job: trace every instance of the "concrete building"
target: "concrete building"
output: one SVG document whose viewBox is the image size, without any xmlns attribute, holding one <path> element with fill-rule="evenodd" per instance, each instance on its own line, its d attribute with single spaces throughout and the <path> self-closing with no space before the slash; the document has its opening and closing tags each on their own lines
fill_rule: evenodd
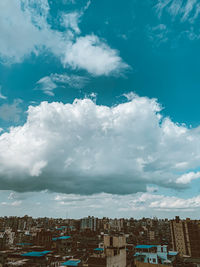
<svg viewBox="0 0 200 267">
<path fill-rule="evenodd" d="M 88 229 L 92 231 L 96 231 L 97 230 L 97 226 L 98 218 L 87 216 L 89 217 L 82 218 L 81 221 L 81 230 L 86 230 Z"/>
<path fill-rule="evenodd" d="M 126 250 L 125 245 L 126 247 L 126 241 L 125 236 L 113 236 L 105 235 L 104 238 L 104 246 L 105 254 L 107 259 L 106 263 L 107 263 L 106 267 L 125 267 L 126 265 Z"/>
<path fill-rule="evenodd" d="M 126 243 L 125 236 L 115 236 L 105 235 L 104 238 L 104 249 L 97 249 L 95 254 L 91 257 L 89 258 L 88 263 L 88 267 L 95 267 L 99 266 L 104 267 L 126 267 L 126 247 L 125 249 Z"/>
<path fill-rule="evenodd" d="M 186 255 L 188 255 L 195 258 L 199 258 L 200 256 L 200 222 L 195 220 L 196 221 L 188 219 L 184 220 L 179 220 L 181 219 L 177 216 L 175 219 L 170 222 L 170 226 L 172 242 L 173 250 L 177 251 L 179 252 L 181 256 Z"/>
<path fill-rule="evenodd" d="M 178 252 L 170 251 L 169 252 L 166 245 L 138 245 L 135 247 L 136 253 L 134 254 L 135 262 L 139 262 L 146 263 L 157 265 L 159 264 L 164 265 L 170 265 L 175 259 L 178 254 Z"/>
</svg>

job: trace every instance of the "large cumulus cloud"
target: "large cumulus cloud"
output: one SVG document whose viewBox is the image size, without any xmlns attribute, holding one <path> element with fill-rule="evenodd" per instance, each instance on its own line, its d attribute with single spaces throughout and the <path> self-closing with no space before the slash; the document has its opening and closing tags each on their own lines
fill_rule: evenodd
<svg viewBox="0 0 200 267">
<path fill-rule="evenodd" d="M 27 121 L 23 126 L 11 128 L 9 132 L 0 134 L 0 175 L 1 189 L 10 189 L 18 191 L 31 191 L 48 189 L 52 191 L 68 193 L 89 194 L 103 192 L 119 194 L 133 193 L 146 190 L 147 184 L 154 184 L 169 187 L 186 187 L 192 179 L 182 182 L 182 176 L 192 170 L 199 168 L 200 156 L 200 128 L 190 129 L 183 125 L 175 124 L 168 118 L 163 118 L 160 113 L 161 109 L 156 100 L 145 97 L 134 96 L 132 100 L 114 107 L 100 106 L 88 99 L 76 100 L 71 104 L 65 104 L 56 102 L 50 103 L 42 102 L 39 106 L 29 106 Z"/>
</svg>

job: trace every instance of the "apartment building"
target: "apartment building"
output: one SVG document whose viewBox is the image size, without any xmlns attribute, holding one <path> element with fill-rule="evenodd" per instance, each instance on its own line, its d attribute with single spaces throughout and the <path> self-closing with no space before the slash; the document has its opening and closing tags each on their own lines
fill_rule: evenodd
<svg viewBox="0 0 200 267">
<path fill-rule="evenodd" d="M 171 235 L 173 250 L 177 251 L 179 252 L 181 256 L 186 255 L 188 255 L 195 258 L 199 258 L 200 256 L 200 221 L 194 220 L 190 220 L 188 217 L 186 220 L 182 220 L 177 216 L 175 219 L 170 221 L 170 225 Z"/>
</svg>

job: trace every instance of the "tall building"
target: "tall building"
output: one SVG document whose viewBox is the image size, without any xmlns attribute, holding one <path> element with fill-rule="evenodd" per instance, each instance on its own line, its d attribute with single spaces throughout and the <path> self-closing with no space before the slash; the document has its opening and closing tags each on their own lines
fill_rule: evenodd
<svg viewBox="0 0 200 267">
<path fill-rule="evenodd" d="M 81 230 L 84 230 L 88 229 L 92 231 L 96 231 L 98 227 L 97 226 L 98 218 L 87 216 L 89 217 L 83 218 L 81 220 Z"/>
<path fill-rule="evenodd" d="M 126 241 L 125 236 L 113 236 L 105 235 L 104 238 L 104 245 L 105 253 L 107 260 L 107 267 L 125 267 L 126 265 Z"/>
<path fill-rule="evenodd" d="M 175 219 L 176 220 L 171 220 L 170 223 L 171 236 L 173 249 L 174 251 L 178 251 L 181 255 L 188 255 L 192 257 L 199 258 L 200 258 L 200 221 L 192 220 L 191 221 L 188 217 L 186 220 L 181 220 L 177 215 Z"/>
<path fill-rule="evenodd" d="M 125 236 L 116 236 L 104 235 L 104 248 L 98 248 L 96 249 L 97 253 L 90 257 L 88 261 L 88 267 L 125 267 L 127 266 L 126 261 L 126 240 Z"/>
</svg>

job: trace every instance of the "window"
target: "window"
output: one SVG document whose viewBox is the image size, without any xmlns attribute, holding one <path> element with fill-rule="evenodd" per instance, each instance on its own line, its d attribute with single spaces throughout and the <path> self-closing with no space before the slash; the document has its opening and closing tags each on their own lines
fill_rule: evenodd
<svg viewBox="0 0 200 267">
<path fill-rule="evenodd" d="M 113 237 L 110 237 L 110 246 L 113 246 Z"/>
</svg>

